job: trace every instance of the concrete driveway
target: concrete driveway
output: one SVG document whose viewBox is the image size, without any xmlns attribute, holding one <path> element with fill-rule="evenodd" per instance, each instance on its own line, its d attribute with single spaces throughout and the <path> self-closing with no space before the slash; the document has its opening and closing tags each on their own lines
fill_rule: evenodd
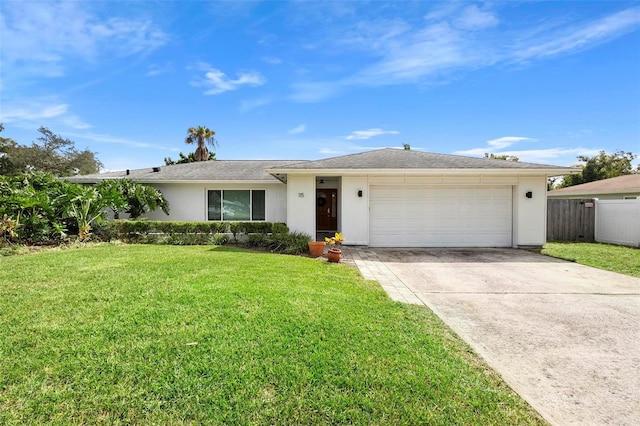
<svg viewBox="0 0 640 426">
<path fill-rule="evenodd" d="M 516 249 L 358 249 L 353 258 L 365 275 L 377 279 L 394 298 L 428 306 L 495 369 L 508 383 L 553 425 L 640 425 L 640 279 L 600 270 Z"/>
</svg>

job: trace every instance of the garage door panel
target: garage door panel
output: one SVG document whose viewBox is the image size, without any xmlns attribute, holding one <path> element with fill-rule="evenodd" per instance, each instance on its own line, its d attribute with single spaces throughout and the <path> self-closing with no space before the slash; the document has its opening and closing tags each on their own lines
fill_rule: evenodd
<svg viewBox="0 0 640 426">
<path fill-rule="evenodd" d="M 375 246 L 420 247 L 493 247 L 512 246 L 512 191 L 510 186 L 482 187 L 389 186 L 372 186 L 370 193 L 370 245 Z"/>
</svg>

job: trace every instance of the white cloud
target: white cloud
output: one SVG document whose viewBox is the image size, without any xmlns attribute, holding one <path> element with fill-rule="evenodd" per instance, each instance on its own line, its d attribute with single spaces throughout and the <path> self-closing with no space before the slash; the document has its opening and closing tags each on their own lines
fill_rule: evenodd
<svg viewBox="0 0 640 426">
<path fill-rule="evenodd" d="M 302 133 L 306 131 L 306 125 L 302 124 L 289 130 L 288 133 L 292 135 Z"/>
<path fill-rule="evenodd" d="M 245 113 L 257 108 L 270 104 L 273 100 L 266 98 L 258 98 L 254 99 L 246 100 L 241 101 L 239 109 L 241 113 Z"/>
<path fill-rule="evenodd" d="M 476 5 L 471 5 L 464 8 L 460 14 L 454 20 L 454 24 L 459 28 L 469 30 L 488 28 L 498 25 L 499 19 L 492 13 L 480 10 Z"/>
<path fill-rule="evenodd" d="M 170 72 L 172 67 L 171 63 L 169 63 L 162 65 L 152 64 L 149 68 L 148 72 L 144 75 L 147 77 L 153 77 Z"/>
<path fill-rule="evenodd" d="M 533 163 L 548 164 L 571 165 L 577 162 L 576 157 L 580 155 L 592 156 L 598 153 L 601 149 L 595 149 L 579 147 L 577 148 L 548 148 L 529 150 L 508 150 L 493 153 L 497 155 L 505 155 L 518 157 L 520 161 Z M 486 148 L 475 148 L 467 150 L 461 150 L 453 152 L 453 154 L 470 156 L 481 157 L 487 152 Z"/>
<path fill-rule="evenodd" d="M 526 40 L 513 54 L 513 60 L 528 60 L 547 57 L 586 49 L 598 45 L 635 29 L 640 25 L 640 7 L 633 7 L 587 23 L 574 25 L 557 31 L 552 31 L 546 35 L 543 35 L 541 40 Z"/>
<path fill-rule="evenodd" d="M 6 71 L 18 78 L 26 75 L 57 76 L 64 75 L 70 58 L 79 58 L 87 62 L 95 62 L 103 56 L 107 59 L 147 53 L 165 44 L 168 40 L 168 36 L 147 19 L 128 19 L 115 17 L 104 20 L 92 13 L 90 2 L 49 2 L 4 2 L 0 17 L 0 33 L 2 33 L 3 45 L 0 55 Z"/>
<path fill-rule="evenodd" d="M 456 154 L 478 156 L 482 156 L 487 153 L 512 155 L 500 150 L 511 146 L 519 142 L 532 142 L 538 140 L 533 138 L 520 136 L 505 136 L 487 141 L 485 147 L 472 148 L 467 150 L 457 151 Z"/>
<path fill-rule="evenodd" d="M 242 86 L 249 86 L 254 87 L 263 85 L 266 80 L 258 71 L 251 71 L 238 73 L 237 78 L 234 79 L 230 78 L 223 72 L 206 64 L 200 64 L 196 67 L 205 71 L 205 77 L 193 83 L 194 86 L 206 88 L 204 94 L 209 95 L 214 95 L 236 90 Z"/>
<path fill-rule="evenodd" d="M 322 101 L 337 96 L 343 89 L 344 83 L 338 81 L 336 82 L 318 82 L 296 83 L 292 86 L 294 93 L 288 98 L 294 102 L 307 103 Z"/>
<path fill-rule="evenodd" d="M 537 140 L 532 138 L 526 137 L 510 136 L 506 136 L 495 139 L 487 141 L 488 147 L 494 149 L 502 149 L 512 145 L 515 143 L 525 141 L 535 141 Z"/>
<path fill-rule="evenodd" d="M 564 25 L 550 25 L 545 21 L 536 21 L 532 24 L 519 26 L 501 33 L 494 29 L 501 21 L 495 12 L 459 2 L 452 2 L 435 7 L 419 26 L 400 19 L 388 20 L 382 26 L 379 20 L 362 21 L 351 25 L 336 37 L 331 47 L 334 53 L 344 49 L 355 50 L 367 59 L 364 66 L 333 80 L 314 81 L 306 75 L 306 81 L 292 84 L 291 100 L 295 102 L 318 102 L 337 96 L 352 87 L 409 84 L 431 85 L 449 83 L 457 74 L 500 64 L 522 64 L 534 60 L 562 54 L 568 55 L 580 50 L 588 49 L 637 29 L 640 25 L 640 7 L 631 8 L 592 20 L 566 24 L 571 18 L 559 19 Z"/>
<path fill-rule="evenodd" d="M 81 120 L 81 118 L 69 111 L 69 105 L 49 100 L 33 100 L 28 102 L 8 103 L 4 103 L 2 112 L 0 115 L 0 122 L 11 123 L 15 123 L 22 127 L 33 127 L 43 125 L 43 120 L 47 126 L 51 123 L 61 124 L 74 129 L 84 129 L 92 127 Z"/>
<path fill-rule="evenodd" d="M 365 140 L 374 137 L 382 135 L 389 134 L 394 135 L 400 133 L 397 131 L 387 131 L 377 128 L 373 128 L 373 129 L 353 131 L 353 132 L 345 138 L 348 140 Z"/>
<path fill-rule="evenodd" d="M 265 62 L 272 65 L 277 65 L 282 64 L 283 61 L 279 58 L 275 57 L 264 57 L 263 60 Z"/>
<path fill-rule="evenodd" d="M 148 148 L 157 150 L 178 152 L 179 150 L 173 147 L 160 145 L 154 142 L 147 142 L 139 141 L 113 136 L 91 132 L 79 133 L 73 133 L 65 132 L 65 135 L 76 138 L 80 138 L 102 143 L 117 144 L 138 148 Z"/>
</svg>

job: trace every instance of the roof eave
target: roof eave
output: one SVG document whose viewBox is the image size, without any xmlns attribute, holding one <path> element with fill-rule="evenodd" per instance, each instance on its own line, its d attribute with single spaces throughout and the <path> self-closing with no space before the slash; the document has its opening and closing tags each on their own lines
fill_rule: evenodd
<svg viewBox="0 0 640 426">
<path fill-rule="evenodd" d="M 273 175 L 287 175 L 291 174 L 302 175 L 364 175 L 406 175 L 415 174 L 424 175 L 461 174 L 465 175 L 469 174 L 518 175 L 537 175 L 556 176 L 579 173 L 582 169 L 574 168 L 565 168 L 561 169 L 553 168 L 510 168 L 506 169 L 466 168 L 426 169 L 421 168 L 415 169 L 380 169 L 378 168 L 370 169 L 298 169 L 274 168 L 266 171 Z"/>
<path fill-rule="evenodd" d="M 200 179 L 196 180 L 174 179 L 162 180 L 156 179 L 152 180 L 146 179 L 139 179 L 130 176 L 126 178 L 135 182 L 148 185 L 153 184 L 236 184 L 240 183 L 245 184 L 279 184 L 282 182 L 276 178 L 272 179 L 258 179 L 246 180 L 238 179 L 214 180 Z M 108 178 L 74 180 L 71 182 L 78 183 L 96 184 L 102 181 L 106 180 L 123 179 L 120 177 L 106 177 Z"/>
</svg>

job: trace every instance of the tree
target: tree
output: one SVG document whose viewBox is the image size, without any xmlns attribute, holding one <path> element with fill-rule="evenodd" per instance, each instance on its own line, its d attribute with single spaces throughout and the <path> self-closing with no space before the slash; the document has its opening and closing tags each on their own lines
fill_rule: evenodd
<svg viewBox="0 0 640 426">
<path fill-rule="evenodd" d="M 185 143 L 190 144 L 198 144 L 194 154 L 196 161 L 206 161 L 209 157 L 209 152 L 207 145 L 214 147 L 218 146 L 215 137 L 215 132 L 203 126 L 189 128 L 187 137 L 185 139 Z"/>
<path fill-rule="evenodd" d="M 13 154 L 18 146 L 17 142 L 10 138 L 0 137 L 0 175 L 9 175 L 15 168 L 13 160 Z M 4 127 L 2 123 L 0 123 L 0 132 L 4 131 Z"/>
<path fill-rule="evenodd" d="M 605 151 L 600 151 L 598 155 L 592 157 L 584 156 L 576 157 L 583 163 L 575 167 L 582 167 L 582 171 L 578 174 L 564 176 L 559 187 L 562 188 L 604 179 L 640 172 L 640 168 L 633 169 L 632 161 L 637 157 L 631 152 L 618 151 L 608 155 Z"/>
<path fill-rule="evenodd" d="M 180 151 L 178 160 L 174 160 L 168 156 L 164 160 L 166 166 L 170 165 L 187 163 L 191 163 L 197 161 L 194 153 L 190 153 L 186 155 L 181 152 Z M 209 152 L 209 155 L 207 161 L 216 160 L 216 154 L 213 152 Z"/>
<path fill-rule="evenodd" d="M 411 150 L 410 144 L 406 143 L 403 144 L 403 149 L 408 151 Z"/>
<path fill-rule="evenodd" d="M 37 130 L 43 135 L 37 138 L 37 142 L 33 142 L 31 146 L 21 145 L 9 138 L 0 138 L 0 174 L 7 175 L 15 175 L 30 170 L 51 173 L 57 176 L 63 176 L 77 174 L 98 173 L 102 164 L 97 158 L 95 153 L 88 150 L 78 151 L 71 140 L 63 138 L 45 127 L 41 127 Z M 0 124 L 0 132 L 4 129 Z"/>
<path fill-rule="evenodd" d="M 492 159 L 509 161 L 514 162 L 519 162 L 519 158 L 518 157 L 504 154 L 497 155 L 492 153 L 484 153 L 484 158 Z"/>
</svg>

